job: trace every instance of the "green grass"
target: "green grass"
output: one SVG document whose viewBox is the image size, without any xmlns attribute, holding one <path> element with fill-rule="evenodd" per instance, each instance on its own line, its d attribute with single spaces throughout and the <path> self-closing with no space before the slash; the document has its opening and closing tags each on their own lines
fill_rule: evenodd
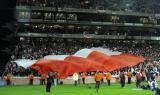
<svg viewBox="0 0 160 95">
<path fill-rule="evenodd" d="M 107 85 L 103 84 L 102 84 L 100 89 L 99 92 L 100 93 L 96 93 L 94 86 L 94 84 L 86 85 L 79 85 L 76 87 L 73 85 L 64 85 L 56 86 L 52 86 L 51 93 L 46 93 L 45 90 L 45 86 L 37 86 L 39 85 L 31 86 L 8 86 L 0 87 L 0 95 L 153 95 L 153 92 L 152 92 L 148 90 L 136 90 L 135 83 L 131 83 L 133 84 L 127 84 L 126 83 L 125 88 L 121 88 L 120 85 L 121 84 L 112 84 L 109 88 Z M 89 87 L 90 85 L 90 89 Z"/>
</svg>

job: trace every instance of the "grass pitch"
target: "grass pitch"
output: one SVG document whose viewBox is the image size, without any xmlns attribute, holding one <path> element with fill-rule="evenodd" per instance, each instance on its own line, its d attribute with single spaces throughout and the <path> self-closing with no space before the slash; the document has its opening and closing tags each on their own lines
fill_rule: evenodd
<svg viewBox="0 0 160 95">
<path fill-rule="evenodd" d="M 96 93 L 95 87 L 94 89 L 95 84 L 83 85 L 81 84 L 76 87 L 73 85 L 66 85 L 52 86 L 51 91 L 51 93 L 46 93 L 45 90 L 45 85 L 41 86 L 37 85 L 29 86 L 6 86 L 0 87 L 0 95 L 153 95 L 153 92 L 149 90 L 136 89 L 135 84 L 136 83 L 131 83 L 133 84 L 127 84 L 126 83 L 125 88 L 121 88 L 120 85 L 121 84 L 111 84 L 111 86 L 110 87 L 105 84 L 102 84 L 100 88 L 98 93 Z"/>
</svg>

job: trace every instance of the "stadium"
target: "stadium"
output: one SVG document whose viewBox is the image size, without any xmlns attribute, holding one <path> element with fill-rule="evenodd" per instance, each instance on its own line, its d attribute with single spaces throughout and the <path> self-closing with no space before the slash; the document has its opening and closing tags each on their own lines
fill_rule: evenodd
<svg viewBox="0 0 160 95">
<path fill-rule="evenodd" d="M 160 1 L 158 0 L 82 0 L 4 0 L 0 2 L 0 10 L 1 14 L 0 19 L 0 44 L 1 42 L 0 51 L 0 95 L 84 95 L 142 95 L 160 95 L 160 47 Z"/>
</svg>

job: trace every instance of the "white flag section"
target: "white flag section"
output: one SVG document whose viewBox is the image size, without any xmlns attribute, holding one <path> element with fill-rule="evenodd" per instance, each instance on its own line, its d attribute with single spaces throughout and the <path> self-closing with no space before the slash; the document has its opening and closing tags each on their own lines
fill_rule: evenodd
<svg viewBox="0 0 160 95">
<path fill-rule="evenodd" d="M 69 56 L 70 55 L 48 55 L 43 58 L 44 59 L 57 60 L 64 60 L 65 58 Z"/>
<path fill-rule="evenodd" d="M 12 62 L 16 62 L 18 66 L 22 66 L 22 67 L 26 68 L 30 66 L 36 62 L 37 60 L 24 59 L 18 59 Z"/>
<path fill-rule="evenodd" d="M 76 52 L 73 56 L 84 57 L 82 58 L 87 58 L 87 57 L 90 53 L 94 51 L 95 50 L 84 48 L 86 49 L 82 49 Z"/>
<path fill-rule="evenodd" d="M 100 52 L 110 56 L 113 55 L 119 55 L 123 53 L 118 51 L 113 51 L 107 48 L 98 47 L 98 48 L 93 47 L 92 49 L 91 47 L 92 50 Z"/>
<path fill-rule="evenodd" d="M 73 56 L 84 57 L 82 58 L 87 58 L 88 55 L 92 53 L 90 52 L 97 51 L 103 53 L 110 56 L 113 55 L 119 55 L 123 53 L 117 51 L 113 51 L 107 48 L 97 47 L 99 48 L 92 47 L 91 49 L 85 48 L 86 49 L 82 49 L 76 52 Z"/>
</svg>

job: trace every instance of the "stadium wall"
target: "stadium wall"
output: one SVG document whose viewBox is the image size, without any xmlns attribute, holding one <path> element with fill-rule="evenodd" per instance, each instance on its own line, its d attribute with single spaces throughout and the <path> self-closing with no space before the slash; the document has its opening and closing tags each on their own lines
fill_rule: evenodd
<svg viewBox="0 0 160 95">
<path fill-rule="evenodd" d="M 12 77 L 12 85 L 28 85 L 29 84 L 29 80 L 28 77 Z M 72 78 L 73 77 L 69 77 L 65 79 L 61 79 L 60 81 L 63 81 L 63 84 L 74 84 L 74 82 Z M 89 75 L 86 79 L 86 83 L 95 83 L 94 78 L 90 76 Z M 117 76 L 113 76 L 111 80 L 111 83 L 118 83 L 119 81 L 119 77 Z M 35 77 L 34 80 L 33 84 L 35 85 L 39 85 L 40 83 L 40 77 Z M 133 77 L 132 80 L 132 82 L 135 82 L 135 77 Z M 103 79 L 105 83 L 106 81 L 105 76 Z M 160 78 L 157 77 L 157 81 L 160 81 Z M 81 78 L 79 82 L 82 83 L 82 82 Z M 128 79 L 127 78 L 126 76 L 126 83 Z"/>
</svg>

